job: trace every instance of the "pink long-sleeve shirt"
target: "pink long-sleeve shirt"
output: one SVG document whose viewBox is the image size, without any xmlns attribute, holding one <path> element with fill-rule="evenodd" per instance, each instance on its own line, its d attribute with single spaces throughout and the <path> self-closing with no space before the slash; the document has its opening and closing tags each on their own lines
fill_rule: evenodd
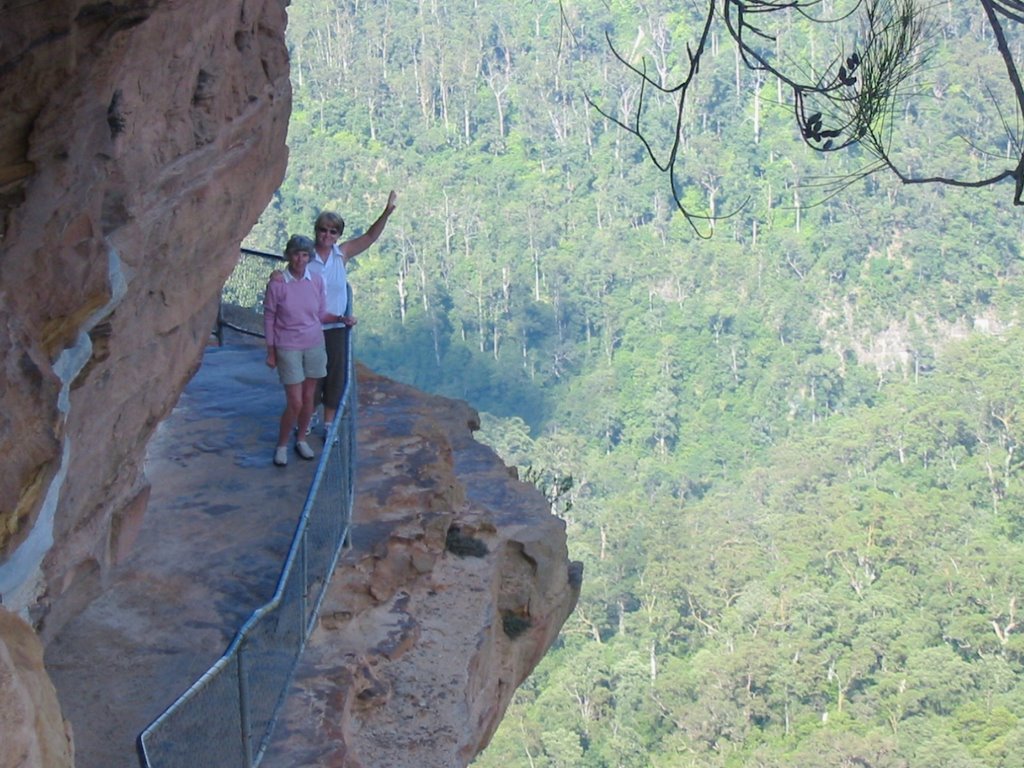
<svg viewBox="0 0 1024 768">
<path fill-rule="evenodd" d="M 264 331 L 267 345 L 286 350 L 308 349 L 324 344 L 322 321 L 326 315 L 326 294 L 323 280 L 319 275 L 313 274 L 307 269 L 302 279 L 293 277 L 288 270 L 284 270 L 284 280 L 274 280 L 268 284 L 264 299 Z"/>
</svg>

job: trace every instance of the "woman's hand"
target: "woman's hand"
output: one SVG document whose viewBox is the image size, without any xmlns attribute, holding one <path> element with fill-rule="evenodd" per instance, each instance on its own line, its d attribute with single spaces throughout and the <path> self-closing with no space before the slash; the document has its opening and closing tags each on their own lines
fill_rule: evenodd
<svg viewBox="0 0 1024 768">
<path fill-rule="evenodd" d="M 353 316 L 344 316 L 339 318 L 340 322 L 341 322 L 348 327 L 354 327 L 357 323 L 357 319 Z"/>
<path fill-rule="evenodd" d="M 269 347 L 267 350 L 266 361 L 266 365 L 273 370 L 276 366 L 276 351 L 274 347 Z"/>
</svg>

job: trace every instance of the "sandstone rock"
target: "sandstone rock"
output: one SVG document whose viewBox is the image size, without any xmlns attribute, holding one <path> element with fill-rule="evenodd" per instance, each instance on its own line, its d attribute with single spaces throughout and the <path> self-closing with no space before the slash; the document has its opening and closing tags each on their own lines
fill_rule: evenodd
<svg viewBox="0 0 1024 768">
<path fill-rule="evenodd" d="M 90 3 L 80 0 L 5 4 L 0 32 L 0 354 L 0 452 L 6 459 L 0 479 L 0 595 L 6 607 L 33 618 L 44 638 L 52 636 L 66 616 L 100 590 L 113 562 L 124 553 L 144 502 L 146 480 L 141 468 L 147 442 L 195 369 L 213 323 L 219 288 L 236 262 L 239 245 L 283 178 L 290 99 L 284 4 L 279 0 Z M 65 610 L 50 610 L 66 596 Z"/>
<path fill-rule="evenodd" d="M 70 768 L 73 764 L 73 750 L 70 729 L 62 718 L 56 692 L 43 666 L 43 651 L 38 639 L 30 626 L 16 616 L 0 608 L 0 745 L 0 768 L 32 768 L 36 766 L 50 768 Z"/>
<path fill-rule="evenodd" d="M 323 604 L 321 619 L 306 648 L 279 725 L 262 764 L 268 768 L 297 765 L 339 768 L 390 768 L 401 765 L 448 768 L 467 765 L 492 737 L 514 692 L 550 647 L 578 599 L 582 567 L 568 560 L 564 523 L 550 513 L 545 497 L 533 486 L 520 482 L 490 449 L 472 439 L 478 415 L 463 402 L 430 396 L 361 369 L 360 449 L 354 549 L 338 565 Z"/>
</svg>

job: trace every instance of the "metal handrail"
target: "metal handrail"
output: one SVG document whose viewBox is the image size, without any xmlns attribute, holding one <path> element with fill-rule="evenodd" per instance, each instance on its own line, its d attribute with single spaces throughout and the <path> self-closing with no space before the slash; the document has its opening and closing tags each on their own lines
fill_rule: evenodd
<svg viewBox="0 0 1024 768">
<path fill-rule="evenodd" d="M 324 447 L 273 597 L 247 620 L 219 660 L 142 732 L 136 741 L 142 768 L 194 768 L 206 765 L 218 768 L 252 768 L 258 765 L 269 743 L 280 706 L 305 643 L 316 622 L 329 579 L 350 537 L 355 481 L 355 380 L 353 375 L 352 334 L 347 334 L 348 351 L 345 389 L 334 421 L 329 425 Z M 259 252 L 242 251 L 260 258 L 280 258 Z M 237 329 L 258 336 L 254 330 Z"/>
</svg>

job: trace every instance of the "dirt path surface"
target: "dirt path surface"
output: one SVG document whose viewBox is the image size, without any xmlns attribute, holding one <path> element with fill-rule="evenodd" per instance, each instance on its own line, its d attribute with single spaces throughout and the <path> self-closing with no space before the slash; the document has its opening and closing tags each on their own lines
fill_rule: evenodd
<svg viewBox="0 0 1024 768">
<path fill-rule="evenodd" d="M 300 460 L 292 451 L 287 468 L 274 467 L 271 461 L 283 395 L 275 373 L 265 368 L 262 346 L 243 344 L 208 348 L 202 366 L 150 444 L 146 468 L 153 487 L 143 527 L 130 556 L 115 570 L 110 587 L 83 612 L 67 624 L 47 647 L 46 663 L 74 732 L 77 768 L 138 768 L 135 742 L 139 733 L 222 654 L 248 615 L 271 598 L 317 462 Z M 323 441 L 314 436 L 309 442 L 318 453 Z"/>
</svg>

